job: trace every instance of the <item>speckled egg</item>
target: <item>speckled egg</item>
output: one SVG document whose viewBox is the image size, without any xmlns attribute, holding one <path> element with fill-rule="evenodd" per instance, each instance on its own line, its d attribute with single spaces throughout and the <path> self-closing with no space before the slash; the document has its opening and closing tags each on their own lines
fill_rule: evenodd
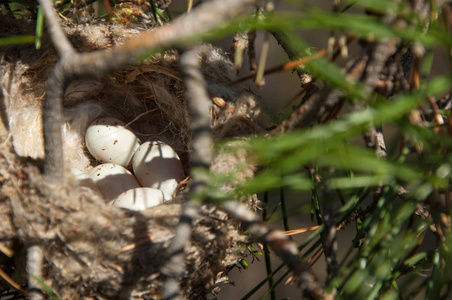
<svg viewBox="0 0 452 300">
<path fill-rule="evenodd" d="M 119 196 L 122 193 L 128 190 L 140 187 L 140 185 L 132 173 L 123 167 L 116 164 L 108 163 L 99 165 L 92 169 L 89 174 L 99 190 L 106 200 L 112 200 Z"/>
<path fill-rule="evenodd" d="M 77 181 L 79 186 L 89 188 L 93 190 L 97 190 L 97 187 L 92 179 L 88 174 L 81 170 L 76 168 L 71 168 L 71 172 Z"/>
<path fill-rule="evenodd" d="M 162 191 L 154 188 L 145 187 L 141 187 L 128 190 L 122 193 L 114 200 L 109 203 L 113 205 L 131 210 L 144 210 L 148 208 L 156 206 L 164 202 L 164 196 Z"/>
<path fill-rule="evenodd" d="M 85 136 L 86 145 L 92 156 L 102 163 L 114 163 L 126 167 L 130 165 L 131 159 L 134 153 L 141 143 L 136 136 L 126 125 L 123 121 L 112 117 L 101 117 L 92 122 L 88 127 Z"/>
<path fill-rule="evenodd" d="M 151 141 L 143 144 L 138 148 L 133 157 L 132 162 L 134 172 L 136 177 L 142 186 L 155 188 L 160 190 L 163 192 L 165 201 L 171 200 L 179 182 L 185 177 L 182 164 L 178 155 L 170 146 L 160 141 Z"/>
</svg>

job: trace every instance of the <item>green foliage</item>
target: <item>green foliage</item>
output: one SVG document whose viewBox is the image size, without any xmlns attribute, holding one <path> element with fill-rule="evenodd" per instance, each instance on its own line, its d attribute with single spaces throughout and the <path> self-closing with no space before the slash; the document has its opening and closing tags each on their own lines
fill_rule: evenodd
<svg viewBox="0 0 452 300">
<path fill-rule="evenodd" d="M 0 46 L 6 46 L 10 45 L 28 43 L 32 43 L 35 41 L 35 37 L 33 36 L 14 36 L 16 37 L 12 37 L 0 38 Z"/>
<path fill-rule="evenodd" d="M 41 7 L 39 7 L 38 10 L 38 12 L 36 24 L 36 32 L 35 37 L 36 35 L 35 44 L 36 49 L 40 49 L 41 48 L 41 44 L 42 36 L 44 28 L 44 16 Z"/>
<path fill-rule="evenodd" d="M 239 184 L 235 194 L 240 197 L 255 193 L 261 194 L 282 188 L 296 192 L 311 192 L 312 198 L 300 201 L 300 207 L 310 201 L 310 211 L 305 210 L 322 225 L 325 205 L 335 207 L 334 216 L 337 227 L 353 222 L 357 230 L 353 244 L 338 243 L 338 247 L 346 251 L 345 257 L 338 258 L 339 267 L 330 275 L 325 288 L 337 299 L 405 299 L 419 295 L 428 299 L 439 299 L 450 293 L 451 277 L 448 271 L 451 263 L 450 204 L 437 204 L 448 200 L 452 158 L 449 150 L 452 144 L 447 125 L 439 125 L 426 121 L 422 124 L 412 121 L 409 116 L 415 111 L 428 112 L 428 97 L 439 99 L 451 91 L 452 83 L 450 74 L 443 76 L 436 75 L 433 59 L 438 50 L 448 51 L 452 44 L 451 35 L 436 12 L 431 14 L 431 19 L 424 19 L 407 2 L 389 1 L 360 1 L 355 3 L 375 14 L 337 13 L 306 6 L 297 10 L 272 12 L 257 22 L 253 18 L 241 22 L 253 30 L 284 30 L 289 37 L 290 45 L 300 57 L 306 56 L 311 46 L 296 33 L 299 29 L 319 29 L 340 31 L 360 38 L 384 43 L 391 39 L 400 39 L 404 45 L 421 45 L 426 49 L 425 58 L 419 67 L 420 80 L 419 89 L 406 90 L 385 99 L 373 92 L 369 95 L 362 82 L 350 80 L 336 64 L 325 58 L 312 60 L 305 67 L 305 71 L 317 78 L 352 102 L 365 108 L 341 116 L 329 122 L 315 124 L 311 127 L 268 136 L 255 136 L 245 146 L 253 162 L 262 168 L 255 177 Z M 405 146 L 385 157 L 378 157 L 373 150 L 357 145 L 355 141 L 370 128 L 380 126 L 393 128 L 398 139 L 385 141 L 396 150 L 402 138 L 406 140 Z M 268 269 L 267 277 L 242 299 L 249 299 L 268 281 L 270 288 L 263 296 L 271 294 L 289 273 L 279 274 L 284 268 L 280 266 L 274 270 Z M 304 257 L 309 258 L 324 242 L 322 226 L 299 248 Z M 390 13 L 407 23 L 400 28 L 383 22 L 377 13 L 384 14 Z M 437 245 L 424 245 L 425 235 L 436 235 Z M 221 178 L 236 184 L 234 173 Z M 451 116 L 449 109 L 440 111 L 446 120 Z M 430 214 L 420 215 L 420 208 L 430 209 Z M 337 203 L 323 196 L 336 194 Z M 230 151 L 238 150 L 224 144 L 221 148 Z M 288 227 L 287 216 L 281 221 Z M 400 195 L 401 187 L 408 191 Z M 421 147 L 416 154 L 415 147 Z M 420 283 L 413 287 L 412 282 Z"/>
<path fill-rule="evenodd" d="M 44 282 L 44 281 L 37 277 L 32 274 L 30 276 L 35 280 L 36 280 L 43 290 L 44 291 L 47 293 L 50 298 L 50 299 L 55 300 L 60 300 L 60 299 L 53 289 Z"/>
</svg>

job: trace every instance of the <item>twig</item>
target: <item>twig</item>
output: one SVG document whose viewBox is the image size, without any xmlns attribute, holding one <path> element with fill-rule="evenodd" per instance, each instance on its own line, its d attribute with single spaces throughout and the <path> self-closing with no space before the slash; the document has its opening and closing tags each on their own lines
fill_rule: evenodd
<svg viewBox="0 0 452 300">
<path fill-rule="evenodd" d="M 314 254 L 312 254 L 308 261 L 310 267 L 312 267 L 317 263 L 320 258 L 324 253 L 324 249 L 323 247 L 319 247 Z"/>
<path fill-rule="evenodd" d="M 433 112 L 433 120 L 435 124 L 439 125 L 443 125 L 444 123 L 443 117 L 441 115 L 440 110 L 437 103 L 435 98 L 431 96 L 429 96 L 428 98 L 427 96 L 428 102 Z"/>
<path fill-rule="evenodd" d="M 308 99 L 315 93 L 319 91 L 320 89 L 316 84 L 317 79 L 306 73 L 303 73 L 301 70 L 297 69 L 298 74 L 300 78 L 301 86 L 301 90 L 286 103 L 283 107 L 284 110 L 290 106 L 297 98 L 303 94 L 305 94 L 302 100 L 302 105 Z M 329 49 L 324 49 L 320 50 L 311 56 L 302 58 L 303 59 L 310 59 L 304 62 L 305 63 L 309 62 L 309 60 L 326 55 Z M 331 58 L 331 61 L 333 61 L 338 57 L 341 52 L 341 48 L 338 44 L 337 48 Z M 354 34 L 349 34 L 346 38 L 345 43 L 345 48 L 354 38 Z M 280 33 L 285 35 L 285 39 L 289 39 L 285 33 Z M 284 47 L 290 47 L 290 44 L 287 43 Z M 291 63 L 289 63 L 284 67 L 289 67 Z M 289 50 L 293 53 L 295 50 Z M 289 49 L 285 49 L 286 53 Z M 288 53 L 289 57 L 290 59 L 290 55 Z M 294 63 L 295 61 L 291 62 Z"/>
<path fill-rule="evenodd" d="M 280 187 L 280 197 L 281 209 L 283 221 L 284 230 L 285 232 L 290 231 L 289 223 L 287 211 L 285 195 L 284 191 L 284 187 Z"/>
<path fill-rule="evenodd" d="M 290 70 L 297 67 L 302 66 L 312 60 L 326 55 L 326 49 L 323 49 L 310 56 L 308 56 L 295 60 L 289 62 L 282 65 L 273 67 L 268 69 L 264 71 L 263 75 L 269 75 L 278 72 L 288 70 Z M 252 74 L 243 77 L 235 81 L 234 84 L 239 83 L 245 81 L 254 77 L 254 75 Z"/>
<path fill-rule="evenodd" d="M 339 101 L 339 97 L 337 93 L 329 88 L 325 86 L 320 92 L 313 95 L 303 104 L 289 116 L 289 118 L 283 121 L 280 126 L 279 126 L 271 132 L 275 133 L 284 132 L 296 128 L 302 128 L 308 126 L 318 119 L 323 113 L 327 111 L 335 105 Z"/>
<path fill-rule="evenodd" d="M 413 54 L 413 69 L 410 80 L 410 89 L 413 90 L 417 90 L 419 89 L 420 81 L 420 77 L 421 61 L 425 54 L 425 49 L 422 45 L 418 43 L 414 43 L 411 47 L 411 50 Z"/>
<path fill-rule="evenodd" d="M 38 245 L 33 245 L 27 248 L 27 272 L 29 277 L 28 280 L 28 295 L 31 300 L 44 300 L 44 295 L 38 283 L 30 275 L 34 276 L 41 279 L 42 278 L 42 268 L 44 256 L 41 247 Z"/>
<path fill-rule="evenodd" d="M 362 92 L 364 96 L 368 96 L 373 90 L 376 84 L 378 75 L 379 75 L 386 61 L 396 50 L 397 45 L 400 41 L 397 39 L 388 39 L 387 41 L 376 44 L 374 43 L 368 43 L 360 56 L 359 56 L 348 66 L 346 71 L 349 77 L 355 79 L 361 79 L 367 88 Z M 324 87 L 320 92 L 311 96 L 308 100 L 292 113 L 290 117 L 281 123 L 272 133 L 283 132 L 295 128 L 300 128 L 308 126 L 321 117 L 325 113 L 337 105 L 340 99 L 337 92 L 328 87 Z"/>
<path fill-rule="evenodd" d="M 279 30 L 274 30 L 270 32 L 276 40 L 278 43 L 286 53 L 291 61 L 294 61 L 300 59 L 299 53 L 295 50 L 291 42 L 291 40 L 289 36 L 283 31 Z M 303 88 L 313 80 L 312 76 L 304 72 L 299 68 L 297 68 L 297 73 L 300 79 L 301 85 L 302 89 Z"/>
<path fill-rule="evenodd" d="M 240 70 L 243 64 L 243 59 L 245 50 L 248 48 L 249 42 L 249 31 L 247 30 L 243 30 L 245 31 L 240 31 L 235 34 L 233 40 L 233 42 L 231 46 L 229 58 L 233 61 L 237 72 Z"/>
<path fill-rule="evenodd" d="M 291 61 L 294 61 L 300 58 L 299 53 L 295 50 L 293 46 L 290 38 L 285 32 L 281 30 L 276 29 L 269 32 L 274 36 L 274 37 L 277 42 L 282 48 L 285 52 Z"/>
<path fill-rule="evenodd" d="M 271 257 L 270 252 L 266 243 L 263 243 L 263 249 L 266 267 L 267 275 L 268 278 L 269 276 L 268 283 L 271 296 L 271 300 L 272 300 L 276 299 L 276 295 L 274 287 L 274 279 L 272 275 L 273 271 L 272 272 Z M 262 214 L 262 221 L 267 223 L 268 219 L 268 207 L 269 203 L 268 202 L 268 191 L 266 191 L 264 195 L 264 206 Z"/>
<path fill-rule="evenodd" d="M 289 235 L 294 235 L 303 233 L 316 230 L 321 227 L 320 225 L 316 225 L 316 226 L 309 227 L 307 228 L 297 229 L 286 231 L 284 231 L 284 234 Z"/>
<path fill-rule="evenodd" d="M 381 126 L 380 126 L 376 128 L 373 127 L 368 130 L 364 133 L 363 137 L 365 141 L 367 148 L 375 150 L 375 154 L 376 153 L 378 157 L 386 157 L 387 155 L 385 142 L 383 134 L 383 131 Z"/>
<path fill-rule="evenodd" d="M 63 121 L 63 101 L 64 91 L 67 85 L 70 81 L 67 74 L 63 69 L 64 60 L 60 60 L 57 64 L 49 76 L 47 83 L 46 100 L 44 101 L 43 112 L 43 123 L 45 156 L 44 167 L 44 173 L 49 180 L 56 182 L 63 180 L 64 164 L 62 133 L 61 129 Z"/>
<path fill-rule="evenodd" d="M 309 270 L 309 266 L 300 260 L 297 246 L 289 237 L 282 232 L 271 228 L 267 225 L 263 224 L 258 215 L 251 211 L 243 204 L 233 201 L 228 201 L 222 204 L 222 207 L 231 217 L 241 221 L 244 230 L 248 230 L 253 238 L 264 242 L 272 248 L 275 253 L 279 256 L 294 273 L 294 274 L 299 280 L 300 285 L 304 295 L 312 299 L 318 299 L 323 297 L 325 293 L 315 277 Z"/>
<path fill-rule="evenodd" d="M 125 252 L 133 250 L 137 248 L 137 247 L 147 243 L 153 240 L 154 238 L 155 237 L 151 234 L 150 234 L 136 242 L 128 245 L 120 249 L 120 252 Z"/>
<path fill-rule="evenodd" d="M 445 5 L 442 6 L 443 14 L 443 20 L 446 30 L 449 34 L 451 33 L 452 19 L 452 10 L 450 5 L 445 4 Z M 452 71 L 452 48 L 450 45 L 448 50 L 449 62 L 449 67 Z"/>
<path fill-rule="evenodd" d="M 317 120 L 326 112 L 337 105 L 340 100 L 338 93 L 327 86 L 326 86 L 318 92 L 313 94 L 303 103 L 285 120 L 275 129 L 274 129 L 272 133 L 284 132 L 296 128 L 302 128 L 310 125 Z M 368 57 L 361 55 L 346 70 L 349 77 L 355 79 L 360 78 L 364 71 L 364 67 L 362 67 L 365 63 Z"/>
<path fill-rule="evenodd" d="M 0 252 L 1 252 L 7 256 L 11 258 L 14 256 L 14 251 L 2 243 L 0 241 Z"/>
<path fill-rule="evenodd" d="M 302 83 L 302 88 L 290 99 L 286 102 L 282 108 L 282 109 L 286 109 L 299 97 L 304 94 L 308 92 L 308 90 L 312 87 L 316 80 L 314 78 L 313 80 L 308 83 L 307 82 L 304 86 Z"/>
<path fill-rule="evenodd" d="M 264 40 L 262 44 L 260 57 L 255 79 L 255 84 L 257 87 L 261 87 L 265 85 L 264 73 L 268 55 L 269 47 L 269 36 L 268 32 L 264 32 Z"/>
<path fill-rule="evenodd" d="M 51 26 L 52 39 L 61 57 L 48 79 L 46 96 L 43 113 L 45 148 L 45 159 L 44 172 L 51 181 L 59 182 L 63 179 L 64 161 L 62 147 L 61 127 L 62 123 L 62 101 L 65 88 L 73 80 L 80 77 L 93 77 L 117 70 L 129 64 L 137 63 L 137 57 L 152 49 L 159 50 L 180 46 L 193 42 L 193 37 L 206 32 L 211 29 L 224 23 L 230 18 L 243 12 L 245 8 L 253 4 L 256 0 L 231 0 L 227 1 L 217 0 L 205 2 L 190 13 L 182 16 L 169 25 L 157 28 L 132 38 L 123 44 L 107 50 L 102 50 L 81 54 L 73 53 L 72 48 L 65 37 L 61 37 L 64 33 L 59 25 L 50 0 L 40 0 L 41 5 L 45 8 L 46 19 Z"/>
<path fill-rule="evenodd" d="M 21 293 L 25 294 L 25 292 L 18 283 L 17 283 L 10 277 L 0 268 L 0 277 L 1 277 L 9 284 L 14 288 L 21 292 Z"/>
<path fill-rule="evenodd" d="M 207 92 L 207 85 L 202 74 L 199 54 L 209 50 L 201 46 L 193 50 L 188 51 L 182 54 L 180 59 L 181 69 L 184 76 L 184 80 L 187 90 L 187 96 L 191 120 L 191 128 L 193 132 L 192 143 L 193 150 L 192 153 L 192 164 L 194 168 L 200 167 L 203 168 L 209 168 L 212 157 L 212 139 L 209 112 L 209 108 L 211 101 Z M 194 183 L 197 180 L 193 178 Z"/>
<path fill-rule="evenodd" d="M 332 209 L 332 205 L 333 204 L 329 203 L 324 206 L 323 218 L 324 222 L 324 229 L 322 233 L 323 243 L 323 248 L 326 262 L 327 266 L 327 284 L 333 277 L 336 271 L 338 266 L 337 259 L 337 248 L 336 231 L 336 227 L 334 219 L 334 210 Z"/>
<path fill-rule="evenodd" d="M 207 85 L 202 74 L 199 54 L 207 48 L 199 47 L 185 52 L 180 56 L 180 65 L 187 91 L 186 92 L 189 105 L 191 120 L 191 128 L 193 132 L 192 143 L 192 181 L 190 193 L 190 198 L 184 205 L 182 214 L 173 239 L 167 250 L 166 262 L 160 271 L 166 276 L 162 295 L 164 299 L 178 299 L 181 297 L 180 293 L 179 282 L 185 271 L 185 266 L 184 262 L 185 258 L 184 248 L 190 239 L 193 220 L 197 217 L 199 209 L 200 203 L 197 199 L 194 199 L 195 195 L 206 183 L 206 178 L 204 178 L 196 172 L 197 170 L 208 171 L 211 162 L 212 154 L 212 137 L 208 107 L 211 102 L 207 92 Z"/>
<path fill-rule="evenodd" d="M 269 47 L 269 32 L 265 31 L 264 34 L 264 39 L 261 47 L 261 51 L 257 70 L 255 75 L 256 75 L 254 80 L 257 87 L 261 87 L 265 85 L 264 73 L 268 55 Z M 274 3 L 271 1 L 266 1 L 265 6 L 260 8 L 257 14 L 257 19 L 260 21 L 265 18 L 263 14 L 265 10 L 266 11 L 271 14 L 274 9 Z"/>
<path fill-rule="evenodd" d="M 193 4 L 193 0 L 188 0 L 187 3 L 187 13 L 188 13 L 192 10 Z"/>
<path fill-rule="evenodd" d="M 374 89 L 378 81 L 378 77 L 389 58 L 397 51 L 398 44 L 401 42 L 397 39 L 388 39 L 375 44 L 369 44 L 369 61 L 365 69 L 362 80 L 366 87 L 365 94 L 366 98 Z"/>
<path fill-rule="evenodd" d="M 179 223 L 175 231 L 175 235 L 166 251 L 166 255 L 163 266 L 160 268 L 161 274 L 165 276 L 165 280 L 162 291 L 162 299 L 168 300 L 171 299 L 183 299 L 182 294 L 181 296 L 179 283 L 185 271 L 185 256 L 184 249 L 191 236 L 193 220 L 197 217 L 199 210 L 199 202 L 189 200 L 185 202 L 182 213 L 179 220 Z"/>
<path fill-rule="evenodd" d="M 256 53 L 255 48 L 256 35 L 256 31 L 250 31 L 248 34 L 249 39 L 248 50 L 248 54 L 250 69 L 251 77 L 249 78 L 253 78 L 255 75 L 257 71 Z"/>
</svg>

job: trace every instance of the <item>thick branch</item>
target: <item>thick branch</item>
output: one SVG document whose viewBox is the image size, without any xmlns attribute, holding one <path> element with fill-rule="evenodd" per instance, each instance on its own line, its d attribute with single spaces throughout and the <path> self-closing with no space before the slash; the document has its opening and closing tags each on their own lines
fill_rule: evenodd
<svg viewBox="0 0 452 300">
<path fill-rule="evenodd" d="M 183 298 L 180 292 L 180 288 L 179 284 L 185 272 L 185 254 L 184 250 L 185 246 L 190 240 L 194 218 L 195 220 L 199 211 L 199 202 L 189 200 L 184 204 L 182 213 L 176 230 L 175 235 L 166 251 L 165 263 L 161 268 L 161 274 L 165 275 L 165 280 L 162 292 L 162 299 L 168 300 L 183 299 Z"/>
<path fill-rule="evenodd" d="M 192 169 L 201 169 L 207 172 L 211 163 L 212 139 L 212 134 L 210 125 L 209 108 L 210 100 L 206 89 L 207 85 L 201 72 L 200 53 L 203 49 L 201 46 L 185 52 L 180 56 L 180 65 L 186 88 L 186 94 L 189 106 L 191 121 L 191 128 L 193 133 L 192 140 Z M 196 173 L 192 173 L 192 180 L 190 194 L 190 199 L 185 203 L 175 235 L 170 245 L 167 250 L 166 262 L 160 271 L 167 277 L 163 289 L 163 299 L 181 299 L 179 283 L 185 271 L 185 255 L 184 251 L 185 245 L 189 242 L 191 235 L 193 221 L 198 214 L 200 202 L 193 199 L 193 195 L 205 185 L 205 180 Z"/>
<path fill-rule="evenodd" d="M 64 168 L 63 144 L 61 127 L 63 123 L 63 99 L 67 75 L 63 69 L 64 68 L 63 61 L 59 61 L 56 65 L 49 77 L 47 83 L 46 100 L 43 107 L 43 122 L 45 155 L 44 172 L 46 176 L 56 182 L 62 180 Z"/>
<path fill-rule="evenodd" d="M 191 156 L 193 168 L 209 168 L 212 158 L 212 148 L 213 144 L 211 128 L 211 123 L 209 109 L 211 101 L 207 92 L 207 85 L 201 71 L 200 54 L 205 51 L 208 51 L 206 47 L 201 46 L 183 53 L 180 59 L 181 69 L 187 90 L 186 94 L 187 96 L 191 120 L 190 124 L 193 132 L 192 143 L 192 154 Z M 194 182 L 197 179 L 193 178 Z"/>
</svg>

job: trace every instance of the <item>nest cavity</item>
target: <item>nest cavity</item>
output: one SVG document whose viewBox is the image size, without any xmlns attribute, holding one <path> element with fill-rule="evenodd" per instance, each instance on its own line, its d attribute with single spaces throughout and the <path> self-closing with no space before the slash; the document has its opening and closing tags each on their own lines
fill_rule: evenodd
<svg viewBox="0 0 452 300">
<path fill-rule="evenodd" d="M 79 186 L 68 171 L 64 183 L 56 186 L 46 181 L 41 174 L 40 167 L 44 154 L 42 124 L 42 105 L 45 95 L 46 80 L 58 58 L 45 37 L 43 50 L 37 51 L 31 46 L 16 46 L 2 50 L 0 69 L 1 100 L 0 147 L 0 221 L 0 244 L 14 251 L 13 256 L 8 257 L 0 252 L 0 268 L 19 284 L 26 287 L 27 278 L 25 266 L 27 248 L 34 245 L 42 246 L 44 261 L 42 280 L 63 299 L 94 297 L 101 299 L 133 298 L 138 299 L 159 299 L 162 281 L 159 271 L 165 252 L 177 226 L 185 193 L 181 193 L 173 202 L 139 212 L 134 212 L 107 205 L 99 194 L 89 189 Z M 177 65 L 177 53 L 171 51 L 162 55 L 149 58 L 143 63 L 97 79 L 83 79 L 72 82 L 66 90 L 64 98 L 64 154 L 67 166 L 87 171 L 97 164 L 87 151 L 84 142 L 84 134 L 89 123 L 100 116 L 113 116 L 126 122 L 143 142 L 158 139 L 170 145 L 180 156 L 187 175 L 190 167 L 190 120 L 184 95 L 184 86 Z M 199 299 L 218 292 L 218 283 L 226 280 L 227 272 L 243 254 L 239 249 L 246 241 L 235 222 L 231 222 L 226 214 L 211 205 L 204 205 L 198 218 L 195 222 L 191 241 L 186 247 L 186 276 L 181 279 L 184 296 Z M 227 57 L 218 49 L 212 47 L 210 54 L 202 58 L 204 71 L 212 99 L 212 106 L 205 109 L 212 119 L 213 131 L 216 137 L 249 135 L 265 125 L 254 96 L 236 85 L 230 85 L 235 79 L 235 70 Z M 141 28 L 127 29 L 119 25 L 87 24 L 64 27 L 72 43 L 82 52 L 110 47 L 141 31 Z M 212 169 L 218 173 L 230 171 L 243 156 L 225 155 L 216 158 Z M 9 291 L 10 286 L 0 280 L 0 291 Z M 243 177 L 251 177 L 254 171 L 250 167 Z M 258 199 L 252 195 L 251 202 L 257 206 Z"/>
</svg>

